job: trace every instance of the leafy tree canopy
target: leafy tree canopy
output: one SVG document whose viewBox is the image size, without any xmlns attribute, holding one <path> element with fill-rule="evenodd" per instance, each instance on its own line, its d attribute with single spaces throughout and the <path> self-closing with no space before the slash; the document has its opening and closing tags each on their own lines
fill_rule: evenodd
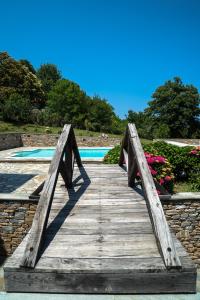
<svg viewBox="0 0 200 300">
<path fill-rule="evenodd" d="M 8 99 L 11 94 L 16 93 L 20 95 L 26 99 L 31 101 L 31 104 L 39 107 L 44 104 L 44 94 L 40 80 L 36 76 L 36 75 L 29 71 L 29 69 L 22 63 L 17 61 L 12 58 L 5 52 L 1 52 L 0 55 L 0 103 L 3 105 L 6 100 Z"/>
<path fill-rule="evenodd" d="M 28 60 L 24 59 L 20 59 L 19 62 L 23 65 L 28 68 L 28 70 L 34 74 L 36 74 L 36 71 L 33 66 Z"/>
<path fill-rule="evenodd" d="M 192 85 L 184 85 L 180 78 L 176 77 L 172 80 L 167 81 L 164 85 L 158 87 L 152 96 L 153 100 L 148 103 L 149 107 L 144 111 L 153 118 L 155 123 L 166 124 L 169 128 L 171 137 L 191 137 L 196 130 L 199 125 L 198 117 L 200 112 L 199 106 L 200 102 L 200 99 L 197 88 Z"/>
<path fill-rule="evenodd" d="M 113 109 L 113 107 L 104 99 L 102 99 L 98 96 L 94 96 L 91 100 L 90 102 L 89 115 L 90 113 L 89 118 L 94 130 L 96 131 L 107 132 L 111 131 L 112 123 L 113 119 L 115 115 Z"/>
<path fill-rule="evenodd" d="M 51 112 L 59 114 L 61 119 L 61 124 L 68 123 L 72 123 L 75 127 L 82 128 L 84 127 L 84 122 L 86 117 L 88 105 L 87 107 L 87 97 L 84 91 L 80 89 L 79 85 L 71 81 L 63 79 L 56 82 L 56 83 L 48 95 L 48 99 L 47 104 Z"/>
<path fill-rule="evenodd" d="M 61 79 L 61 74 L 59 70 L 57 69 L 56 65 L 47 63 L 48 64 L 45 64 L 41 65 L 37 72 L 38 79 L 39 78 L 42 82 L 43 88 L 46 93 L 48 93 L 53 87 L 57 81 Z"/>
<path fill-rule="evenodd" d="M 25 123 L 30 120 L 31 105 L 30 101 L 24 98 L 20 95 L 16 93 L 12 93 L 5 103 L 3 109 L 3 114 L 4 120 L 19 123 L 17 122 L 24 123 Z"/>
</svg>

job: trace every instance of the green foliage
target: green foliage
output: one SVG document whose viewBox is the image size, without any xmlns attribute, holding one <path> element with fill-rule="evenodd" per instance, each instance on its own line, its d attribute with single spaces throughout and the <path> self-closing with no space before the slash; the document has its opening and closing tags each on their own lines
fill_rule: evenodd
<svg viewBox="0 0 200 300">
<path fill-rule="evenodd" d="M 181 180 L 190 182 L 192 189 L 192 191 L 199 191 L 200 189 L 199 183 L 200 183 L 199 177 L 200 171 L 200 156 L 191 155 L 191 151 L 193 147 L 180 147 L 173 145 L 168 144 L 164 142 L 157 142 L 155 143 L 154 143 L 143 145 L 144 150 L 148 152 L 152 151 L 156 154 L 162 155 L 166 157 L 170 163 L 171 163 L 173 172 L 177 181 Z"/>
<path fill-rule="evenodd" d="M 153 134 L 153 120 L 144 112 L 135 112 L 131 110 L 128 111 L 127 119 L 128 123 L 134 123 L 137 129 L 139 137 L 142 138 L 152 139 L 154 137 Z"/>
<path fill-rule="evenodd" d="M 30 101 L 33 106 L 41 107 L 44 103 L 44 92 L 43 92 L 40 80 L 36 76 L 36 75 L 29 71 L 29 69 L 22 63 L 17 61 L 12 58 L 5 52 L 1 52 L 0 55 L 0 107 L 2 108 L 4 104 L 10 96 L 12 94 L 18 94 L 28 101 Z"/>
<path fill-rule="evenodd" d="M 102 99 L 98 96 L 94 96 L 91 101 L 90 99 L 88 102 L 89 108 L 88 113 L 88 117 L 92 125 L 92 129 L 95 131 L 106 132 L 110 132 L 111 130 L 112 124 L 112 120 L 114 116 L 114 114 L 113 107 L 104 99 Z"/>
<path fill-rule="evenodd" d="M 119 159 L 121 147 L 122 146 L 118 145 L 113 148 L 114 149 L 109 150 L 107 154 L 104 158 L 104 163 L 107 164 L 117 164 L 119 163 Z"/>
<path fill-rule="evenodd" d="M 167 125 L 170 131 L 170 137 L 182 137 L 184 138 L 192 136 L 196 130 L 200 128 L 200 123 L 198 119 L 200 112 L 199 106 L 200 102 L 200 98 L 197 90 L 194 86 L 190 85 L 184 85 L 181 80 L 181 79 L 176 77 L 173 81 L 168 81 L 162 86 L 158 87 L 152 96 L 153 100 L 149 102 L 149 107 L 145 111 L 154 121 L 155 127 L 159 124 L 163 124 Z"/>
<path fill-rule="evenodd" d="M 48 95 L 48 102 L 47 102 L 50 113 L 57 113 L 60 118 L 60 124 L 61 126 L 66 123 L 72 123 L 76 127 L 80 128 L 84 128 L 84 123 L 86 116 L 87 103 L 87 99 L 86 94 L 82 91 L 78 85 L 71 81 L 64 79 L 58 81 Z"/>
<path fill-rule="evenodd" d="M 56 83 L 57 81 L 61 79 L 61 74 L 59 70 L 57 69 L 56 65 L 47 63 L 49 64 L 45 64 L 41 65 L 37 72 L 37 75 L 39 79 L 40 79 L 42 83 L 43 89 L 45 92 L 46 93 L 50 92 L 50 91 Z"/>
<path fill-rule="evenodd" d="M 36 71 L 33 66 L 28 60 L 24 59 L 20 59 L 19 62 L 23 65 L 28 68 L 28 69 L 31 73 L 36 74 Z"/>
<path fill-rule="evenodd" d="M 158 172 L 154 177 L 160 180 L 164 176 L 168 176 L 168 172 L 172 172 L 170 175 L 173 179 L 172 173 L 175 175 L 175 180 L 178 181 L 183 180 L 181 181 L 186 181 L 190 184 L 191 191 L 200 191 L 200 156 L 191 155 L 191 151 L 194 147 L 180 147 L 162 142 L 156 142 L 154 143 L 142 143 L 144 151 L 152 154 L 155 156 L 161 156 L 167 158 L 167 165 L 162 166 L 158 165 L 152 165 L 153 169 Z M 116 146 L 116 147 L 110 150 L 107 154 L 104 159 L 104 163 L 111 164 L 116 164 L 119 162 L 120 150 L 120 146 Z M 167 185 L 165 183 L 165 187 L 170 191 L 172 191 L 173 187 L 172 181 L 169 181 Z"/>
<path fill-rule="evenodd" d="M 5 102 L 3 110 L 3 118 L 8 121 L 19 122 L 27 122 L 27 120 L 29 120 L 31 108 L 31 106 L 30 102 L 18 94 L 11 94 L 7 101 Z"/>
<path fill-rule="evenodd" d="M 166 124 L 156 124 L 158 125 L 154 126 L 153 133 L 153 137 L 156 138 L 169 138 L 170 136 L 170 129 L 168 125 Z"/>
</svg>

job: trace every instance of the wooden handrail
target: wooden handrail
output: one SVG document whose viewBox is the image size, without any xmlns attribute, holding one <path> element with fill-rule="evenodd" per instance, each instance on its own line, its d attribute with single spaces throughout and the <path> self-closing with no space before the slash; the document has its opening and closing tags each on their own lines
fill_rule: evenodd
<svg viewBox="0 0 200 300">
<path fill-rule="evenodd" d="M 122 146 L 121 151 L 119 163 L 120 167 L 125 164 L 127 168 L 128 176 L 128 186 L 134 186 L 135 178 L 138 170 L 139 171 L 142 183 L 145 198 L 152 225 L 156 239 L 158 247 L 164 262 L 167 269 L 174 268 L 181 268 L 181 263 L 176 250 L 164 213 L 151 173 L 149 169 L 139 137 L 136 128 L 134 124 L 128 124 Z"/>
<path fill-rule="evenodd" d="M 80 168 L 81 164 L 81 161 L 77 146 L 73 129 L 71 125 L 65 125 L 61 134 L 59 138 L 55 152 L 50 165 L 47 178 L 44 184 L 33 221 L 29 236 L 24 253 L 20 266 L 24 267 L 28 267 L 33 268 L 35 267 L 42 244 L 43 237 L 47 226 L 50 211 L 54 195 L 56 185 L 59 173 L 61 174 L 65 183 L 66 187 L 70 187 L 72 184 L 72 180 L 74 164 L 74 159 L 76 159 L 77 164 Z"/>
</svg>

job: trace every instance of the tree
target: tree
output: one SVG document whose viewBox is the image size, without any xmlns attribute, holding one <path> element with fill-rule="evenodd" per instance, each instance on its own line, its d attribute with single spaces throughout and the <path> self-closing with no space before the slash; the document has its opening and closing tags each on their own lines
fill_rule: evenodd
<svg viewBox="0 0 200 300">
<path fill-rule="evenodd" d="M 36 75 L 29 71 L 29 69 L 24 64 L 17 61 L 12 58 L 5 52 L 1 52 L 0 55 L 0 103 L 1 109 L 4 104 L 10 96 L 12 94 L 18 94 L 28 101 L 30 101 L 32 105 L 40 107 L 44 105 L 44 94 L 40 80 L 36 76 Z"/>
<path fill-rule="evenodd" d="M 3 116 L 4 120 L 14 122 L 26 123 L 30 119 L 31 107 L 30 101 L 28 101 L 20 95 L 16 93 L 15 94 L 11 94 L 7 101 L 5 103 L 3 109 Z"/>
<path fill-rule="evenodd" d="M 87 115 L 88 105 L 88 100 L 86 94 L 80 88 L 77 84 L 71 81 L 64 79 L 57 81 L 57 82 L 49 93 L 48 96 L 47 106 L 52 113 L 56 113 L 60 116 L 61 120 L 61 126 L 65 123 L 72 123 L 76 127 L 81 128 L 85 128 L 85 120 Z"/>
<path fill-rule="evenodd" d="M 56 83 L 57 81 L 61 79 L 61 74 L 59 70 L 57 69 L 56 65 L 47 63 L 49 64 L 45 64 L 41 65 L 37 72 L 37 75 L 40 80 L 41 80 L 43 87 L 44 91 L 47 93 L 51 90 Z"/>
<path fill-rule="evenodd" d="M 153 129 L 154 125 L 153 119 L 146 113 L 144 112 L 137 112 L 130 110 L 128 111 L 127 122 L 130 123 L 134 123 L 137 129 L 138 133 L 141 138 L 151 139 L 154 137 L 153 133 L 154 127 Z"/>
<path fill-rule="evenodd" d="M 167 81 L 164 85 L 158 87 L 152 96 L 153 100 L 149 102 L 149 107 L 144 111 L 153 118 L 155 123 L 163 124 L 167 125 L 170 131 L 171 137 L 179 137 L 188 138 L 192 136 L 199 126 L 199 121 L 198 117 L 200 113 L 199 105 L 200 103 L 200 99 L 197 88 L 192 85 L 184 85 L 180 78 L 176 77 L 172 80 Z"/>
<path fill-rule="evenodd" d="M 28 69 L 31 73 L 36 74 L 36 71 L 33 66 L 29 61 L 25 59 L 22 59 L 18 61 L 23 65 L 28 68 Z"/>
<path fill-rule="evenodd" d="M 93 127 L 93 130 L 97 131 L 106 132 L 110 132 L 112 128 L 112 122 L 113 118 L 115 115 L 113 109 L 113 107 L 104 99 L 102 99 L 98 96 L 94 96 L 90 102 L 89 115 L 89 119 Z"/>
</svg>

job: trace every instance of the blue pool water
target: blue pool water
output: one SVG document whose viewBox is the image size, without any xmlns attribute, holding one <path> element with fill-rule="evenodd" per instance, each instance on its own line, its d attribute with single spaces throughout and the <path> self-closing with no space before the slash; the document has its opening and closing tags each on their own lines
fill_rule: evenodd
<svg viewBox="0 0 200 300">
<path fill-rule="evenodd" d="M 16 152 L 14 155 L 14 157 L 19 158 L 52 158 L 55 151 L 55 149 L 52 148 L 48 149 L 43 149 L 27 150 Z M 107 148 L 89 148 L 83 149 L 85 148 L 79 148 L 79 151 L 81 158 L 103 158 L 111 148 Z"/>
</svg>

